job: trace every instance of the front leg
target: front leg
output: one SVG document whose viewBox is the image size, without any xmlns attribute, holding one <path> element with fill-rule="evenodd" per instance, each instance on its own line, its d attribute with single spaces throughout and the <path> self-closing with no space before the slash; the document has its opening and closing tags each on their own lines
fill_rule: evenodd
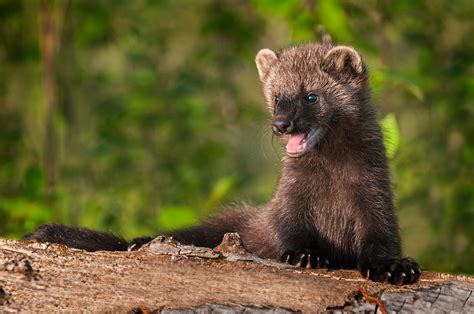
<svg viewBox="0 0 474 314">
<path fill-rule="evenodd" d="M 409 257 L 401 258 L 400 238 L 397 224 L 395 218 L 385 221 L 385 223 L 375 222 L 365 226 L 367 232 L 362 239 L 361 248 L 358 258 L 358 268 L 363 277 L 378 282 L 389 282 L 387 283 L 398 285 L 415 283 L 419 278 L 421 274 L 421 269 L 414 259 Z"/>
<path fill-rule="evenodd" d="M 304 219 L 300 217 L 291 217 L 292 223 L 288 223 L 289 218 L 284 215 L 294 213 L 286 210 L 280 209 L 279 215 L 276 215 L 271 222 L 274 225 L 272 229 L 276 231 L 275 238 L 276 238 L 277 256 L 272 257 L 283 262 L 297 267 L 312 268 L 327 268 L 329 265 L 328 257 L 320 247 L 320 241 L 317 233 L 309 228 L 305 221 L 310 220 L 311 216 Z M 285 219 L 274 219 L 277 217 L 282 217 Z"/>
<path fill-rule="evenodd" d="M 317 235 L 301 226 L 287 225 L 279 235 L 279 256 L 280 261 L 297 267 L 312 268 L 329 268 L 329 263 L 326 252 L 320 248 L 320 244 L 318 240 Z"/>
</svg>

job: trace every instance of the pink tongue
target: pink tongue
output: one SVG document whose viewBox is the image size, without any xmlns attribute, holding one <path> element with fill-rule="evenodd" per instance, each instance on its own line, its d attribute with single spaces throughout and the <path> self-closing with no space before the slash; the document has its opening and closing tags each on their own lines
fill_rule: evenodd
<svg viewBox="0 0 474 314">
<path fill-rule="evenodd" d="M 289 137 L 288 142 L 286 146 L 287 153 L 293 154 L 296 153 L 303 151 L 304 147 L 304 145 L 301 145 L 304 138 L 304 134 L 291 134 Z"/>
</svg>

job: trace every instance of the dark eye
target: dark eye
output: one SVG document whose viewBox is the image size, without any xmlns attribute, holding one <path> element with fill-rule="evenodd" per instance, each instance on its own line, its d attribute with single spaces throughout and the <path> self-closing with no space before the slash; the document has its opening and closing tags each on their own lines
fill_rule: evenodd
<svg viewBox="0 0 474 314">
<path fill-rule="evenodd" d="M 306 100 L 311 103 L 316 103 L 319 99 L 319 97 L 317 95 L 313 94 L 309 94 L 306 96 Z"/>
<path fill-rule="evenodd" d="M 276 104 L 277 103 L 278 103 L 280 99 L 279 96 L 275 96 L 275 100 L 274 98 Z"/>
</svg>

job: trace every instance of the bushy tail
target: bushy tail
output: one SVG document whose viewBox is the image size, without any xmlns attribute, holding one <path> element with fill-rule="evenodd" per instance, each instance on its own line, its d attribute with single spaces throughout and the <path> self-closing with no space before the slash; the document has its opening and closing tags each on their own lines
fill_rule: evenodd
<svg viewBox="0 0 474 314">
<path fill-rule="evenodd" d="M 36 241 L 62 244 L 74 248 L 81 249 L 92 252 L 101 250 L 110 251 L 119 251 L 136 250 L 146 243 L 152 240 L 154 237 L 142 237 L 136 238 L 129 242 L 120 237 L 108 232 L 95 231 L 81 227 L 74 227 L 53 223 L 49 223 L 39 227 L 34 231 L 24 236 L 23 239 Z M 250 213 L 251 208 L 245 208 L 241 207 L 221 213 L 196 226 L 172 231 L 165 233 L 165 235 L 172 236 L 181 243 L 214 248 L 221 242 L 224 234 L 228 232 L 238 232 L 242 235 L 246 232 L 242 227 L 252 215 Z"/>
<path fill-rule="evenodd" d="M 83 249 L 91 252 L 100 250 L 113 251 L 127 251 L 129 244 L 127 241 L 120 237 L 113 235 L 112 233 L 95 231 L 80 227 L 72 227 L 60 224 L 50 223 L 41 226 L 31 233 L 26 234 L 22 239 L 29 240 L 35 240 L 41 242 L 46 242 L 62 244 L 74 248 Z"/>
</svg>

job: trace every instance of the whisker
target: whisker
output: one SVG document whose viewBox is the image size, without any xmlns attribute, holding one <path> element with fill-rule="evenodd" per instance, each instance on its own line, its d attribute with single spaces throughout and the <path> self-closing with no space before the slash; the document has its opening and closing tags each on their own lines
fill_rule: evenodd
<svg viewBox="0 0 474 314">
<path fill-rule="evenodd" d="M 275 145 L 275 138 L 276 138 L 274 133 L 272 131 L 271 137 L 272 135 L 272 143 L 271 141 L 272 145 L 273 151 L 275 155 L 276 156 L 278 157 L 279 156 L 279 152 L 277 147 Z"/>
<path fill-rule="evenodd" d="M 258 132 L 259 136 L 259 148 L 265 160 L 269 160 L 270 159 L 265 148 L 266 146 L 267 138 L 269 134 L 272 130 L 267 127 L 269 125 L 269 121 L 266 122 L 268 123 L 263 124 L 259 124 Z M 272 136 L 272 140 L 273 142 L 273 138 Z"/>
<path fill-rule="evenodd" d="M 271 125 L 271 119 L 267 119 L 267 123 L 265 124 L 261 124 L 258 131 L 260 140 L 259 143 L 259 147 L 262 153 L 265 160 L 268 160 L 273 159 L 268 156 L 267 151 L 269 151 L 265 149 L 266 138 L 270 133 L 271 135 L 271 145 L 273 153 L 274 153 L 278 160 L 280 155 L 279 146 L 274 143 L 278 141 L 278 137 L 276 137 L 271 128 L 267 127 L 267 126 Z"/>
</svg>

